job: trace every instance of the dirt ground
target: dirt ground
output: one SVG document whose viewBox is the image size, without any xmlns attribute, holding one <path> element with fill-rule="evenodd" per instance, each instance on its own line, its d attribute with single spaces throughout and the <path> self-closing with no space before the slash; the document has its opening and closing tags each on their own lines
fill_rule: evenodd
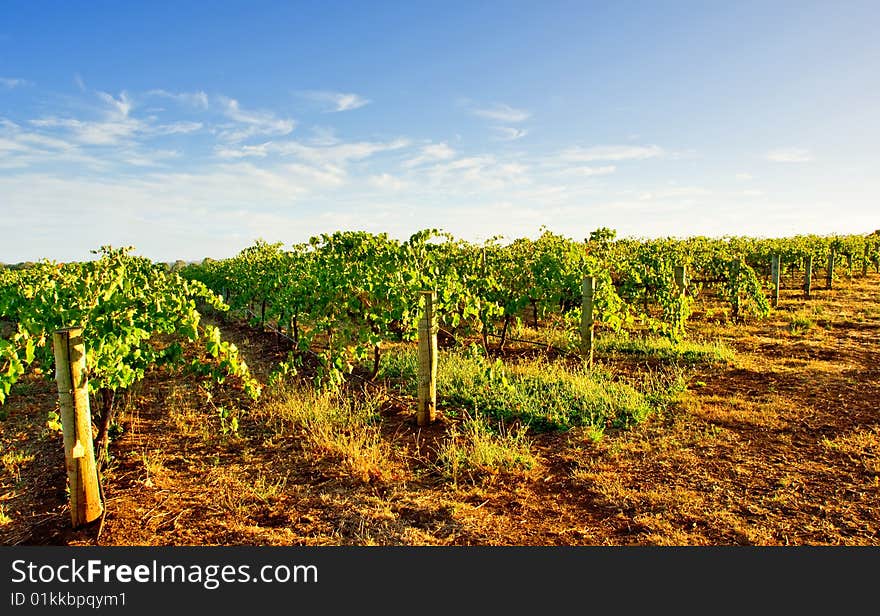
<svg viewBox="0 0 880 616">
<path fill-rule="evenodd" d="M 733 362 L 688 369 L 688 388 L 675 405 L 632 429 L 608 432 L 596 441 L 580 429 L 534 437 L 538 466 L 528 472 L 455 485 L 435 471 L 426 452 L 450 429 L 447 421 L 420 431 L 413 421 L 414 409 L 391 399 L 382 409 L 382 435 L 400 452 L 398 464 L 382 477 L 360 477 L 305 448 L 299 434 L 278 433 L 258 411 L 244 416 L 238 436 L 223 435 L 218 428 L 217 400 L 208 401 L 184 374 L 152 373 L 139 387 L 121 422 L 125 432 L 111 445 L 114 457 L 102 479 L 107 511 L 102 523 L 70 531 L 61 436 L 45 427 L 47 413 L 57 406 L 54 382 L 34 376 L 17 385 L 2 412 L 8 416 L 0 424 L 0 544 L 157 545 L 880 545 L 880 274 L 840 281 L 835 291 L 816 290 L 808 302 L 795 289 L 783 290 L 780 306 L 767 318 L 736 326 L 718 322 L 708 313 L 694 315 L 692 337 L 722 340 L 736 351 Z M 258 373 L 285 352 L 273 336 L 240 325 L 221 325 Z M 797 316 L 810 320 L 798 330 Z"/>
</svg>

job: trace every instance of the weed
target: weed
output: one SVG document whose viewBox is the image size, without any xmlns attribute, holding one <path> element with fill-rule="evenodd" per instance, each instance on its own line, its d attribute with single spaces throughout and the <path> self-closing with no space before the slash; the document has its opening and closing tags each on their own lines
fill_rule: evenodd
<svg viewBox="0 0 880 616">
<path fill-rule="evenodd" d="M 790 333 L 794 335 L 802 335 L 811 329 L 816 325 L 815 321 L 810 317 L 801 312 L 791 315 L 788 327 Z"/>
<path fill-rule="evenodd" d="M 515 474 L 530 470 L 536 466 L 536 459 L 531 452 L 524 425 L 508 431 L 501 423 L 496 430 L 492 429 L 487 418 L 481 415 L 467 417 L 460 425 L 452 428 L 448 437 L 441 446 L 438 461 L 443 472 L 455 485 L 465 479 L 473 483 L 500 473 Z"/>
<path fill-rule="evenodd" d="M 13 450 L 9 450 L 0 457 L 0 463 L 6 472 L 11 476 L 15 477 L 17 483 L 21 480 L 20 474 L 22 465 L 33 461 L 35 457 L 33 453 Z"/>
</svg>

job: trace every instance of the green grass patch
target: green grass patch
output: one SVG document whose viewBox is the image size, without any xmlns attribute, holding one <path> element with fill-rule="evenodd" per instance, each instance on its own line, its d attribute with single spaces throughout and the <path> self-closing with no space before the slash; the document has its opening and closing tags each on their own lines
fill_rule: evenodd
<svg viewBox="0 0 880 616">
<path fill-rule="evenodd" d="M 598 369 L 590 370 L 582 366 L 571 367 L 541 359 L 532 359 L 506 364 L 499 360 L 490 361 L 475 351 L 457 351 L 441 351 L 438 363 L 438 399 L 451 415 L 460 408 L 474 415 L 481 413 L 502 421 L 517 420 L 536 430 L 568 429 L 574 426 L 607 426 L 624 427 L 641 421 L 652 412 L 653 407 L 648 397 L 632 386 L 612 379 L 608 373 Z M 417 356 L 414 348 L 387 353 L 384 357 L 380 369 L 381 377 L 397 384 L 400 390 L 409 395 L 417 395 Z"/>
<path fill-rule="evenodd" d="M 633 338 L 621 335 L 606 334 L 597 337 L 595 341 L 595 350 L 598 356 L 619 354 L 650 357 L 664 361 L 697 364 L 728 363 L 734 359 L 734 350 L 719 340 L 710 342 L 685 340 L 676 342 L 662 336 L 652 336 L 641 338 Z M 524 340 L 540 345 L 545 345 L 571 353 L 578 353 L 579 333 L 570 328 L 556 327 L 548 327 L 537 330 L 518 323 L 511 331 L 511 346 L 517 346 L 516 340 Z"/>
<path fill-rule="evenodd" d="M 676 342 L 663 337 L 633 338 L 627 338 L 614 336 L 596 338 L 596 352 L 600 354 L 612 355 L 616 353 L 620 354 L 650 357 L 665 361 L 673 361 L 689 364 L 726 363 L 734 360 L 734 351 L 721 341 L 703 342 L 685 340 Z"/>
</svg>

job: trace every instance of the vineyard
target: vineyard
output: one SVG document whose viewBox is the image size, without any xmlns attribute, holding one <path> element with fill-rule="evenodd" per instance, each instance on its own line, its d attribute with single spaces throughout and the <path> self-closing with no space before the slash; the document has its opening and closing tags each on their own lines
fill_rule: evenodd
<svg viewBox="0 0 880 616">
<path fill-rule="evenodd" d="M 90 261 L 26 263 L 0 269 L 0 539 L 1 543 L 144 544 L 880 544 L 880 419 L 878 415 L 880 235 L 626 239 L 603 227 L 578 240 L 545 231 L 537 238 L 470 243 L 438 230 L 423 230 L 404 241 L 365 232 L 337 232 L 292 245 L 258 242 L 229 259 L 170 265 L 135 256 L 134 248 L 101 247 Z"/>
</svg>

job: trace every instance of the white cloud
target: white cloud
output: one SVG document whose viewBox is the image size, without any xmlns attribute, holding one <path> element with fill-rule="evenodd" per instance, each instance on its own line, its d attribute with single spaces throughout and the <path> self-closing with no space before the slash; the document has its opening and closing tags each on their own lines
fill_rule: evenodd
<svg viewBox="0 0 880 616">
<path fill-rule="evenodd" d="M 87 89 L 86 85 L 82 77 L 79 73 L 75 73 L 73 79 L 75 84 L 81 92 L 85 92 Z"/>
<path fill-rule="evenodd" d="M 485 155 L 463 158 L 447 162 L 443 162 L 420 170 L 426 180 L 432 185 L 432 189 L 457 194 L 479 194 L 483 191 L 494 191 L 531 183 L 527 166 L 517 162 L 500 162 L 495 156 Z"/>
<path fill-rule="evenodd" d="M 366 159 L 380 153 L 406 148 L 410 142 L 406 139 L 400 138 L 385 142 L 341 142 L 333 145 L 321 147 L 312 147 L 299 144 L 291 144 L 291 153 L 305 160 L 318 163 L 325 162 L 341 163 Z"/>
<path fill-rule="evenodd" d="M 519 128 L 498 126 L 492 128 L 496 133 L 496 137 L 498 140 L 507 141 L 517 140 L 524 137 L 528 134 L 528 130 Z"/>
<path fill-rule="evenodd" d="M 107 93 L 98 91 L 97 96 L 111 107 L 111 115 L 116 115 L 122 118 L 127 118 L 133 106 L 133 104 L 130 98 L 125 91 L 121 92 L 118 99 Z"/>
<path fill-rule="evenodd" d="M 407 168 L 411 168 L 422 164 L 452 159 L 455 155 L 455 151 L 446 142 L 434 144 L 429 144 L 422 147 L 418 155 L 403 162 L 403 166 Z"/>
<path fill-rule="evenodd" d="M 499 122 L 510 123 L 516 123 L 523 122 L 531 116 L 530 112 L 523 110 L 514 108 L 506 104 L 498 103 L 487 107 L 479 107 L 471 109 L 472 114 Z"/>
<path fill-rule="evenodd" d="M 203 128 L 203 124 L 199 122 L 182 121 L 166 124 L 158 125 L 149 129 L 150 134 L 155 135 L 187 134 L 199 131 Z"/>
<path fill-rule="evenodd" d="M 369 104 L 371 101 L 357 94 L 328 91 L 311 91 L 304 93 L 307 98 L 328 104 L 331 107 L 325 111 L 329 112 L 340 112 L 354 110 Z"/>
<path fill-rule="evenodd" d="M 742 195 L 748 197 L 759 197 L 764 196 L 764 192 L 760 190 L 744 190 L 743 192 L 742 190 Z"/>
<path fill-rule="evenodd" d="M 27 80 L 19 78 L 0 77 L 0 85 L 10 89 L 27 86 L 33 85 L 33 83 Z"/>
<path fill-rule="evenodd" d="M 251 157 L 256 157 L 263 158 L 269 155 L 269 149 L 273 144 L 270 142 L 256 145 L 246 145 L 235 148 L 226 146 L 220 146 L 215 150 L 215 154 L 220 158 L 237 159 Z"/>
<path fill-rule="evenodd" d="M 737 181 L 749 181 L 753 179 L 753 175 L 752 175 L 748 173 L 737 173 L 735 177 Z"/>
<path fill-rule="evenodd" d="M 76 143 L 24 129 L 15 123 L 5 119 L 0 119 L 0 168 L 7 169 L 22 169 L 45 163 L 82 163 L 94 168 L 101 168 L 106 167 L 106 163 L 100 159 L 84 153 Z"/>
<path fill-rule="evenodd" d="M 188 106 L 194 107 L 198 109 L 205 110 L 209 109 L 209 100 L 208 96 L 204 91 L 186 92 L 175 93 L 160 89 L 155 89 L 147 92 L 147 96 L 155 96 L 169 99 Z"/>
<path fill-rule="evenodd" d="M 154 150 L 142 152 L 140 151 L 121 152 L 119 158 L 130 165 L 142 167 L 153 167 L 162 166 L 163 162 L 169 159 L 173 159 L 180 158 L 181 154 L 178 150 Z"/>
<path fill-rule="evenodd" d="M 406 182 L 388 173 L 382 173 L 382 174 L 370 176 L 368 179 L 369 184 L 381 190 L 394 191 L 398 191 L 402 190 L 408 186 Z"/>
<path fill-rule="evenodd" d="M 74 140 L 84 145 L 115 145 L 131 137 L 144 126 L 139 121 L 128 118 L 115 121 L 84 121 L 75 119 L 50 116 L 45 118 L 29 121 L 33 126 L 44 128 L 63 128 L 71 132 Z"/>
<path fill-rule="evenodd" d="M 767 152 L 763 157 L 769 161 L 786 163 L 799 162 L 809 162 L 814 160 L 810 150 L 802 148 L 780 148 Z"/>
<path fill-rule="evenodd" d="M 282 166 L 281 169 L 288 178 L 295 178 L 304 184 L 323 186 L 340 186 L 347 180 L 347 173 L 343 168 L 333 165 L 324 165 L 319 167 L 297 163 L 293 163 Z"/>
<path fill-rule="evenodd" d="M 129 141 L 139 132 L 145 131 L 148 127 L 146 122 L 129 116 L 135 104 L 124 90 L 117 99 L 106 92 L 97 92 L 97 97 L 106 104 L 99 112 L 105 118 L 101 120 L 83 120 L 72 118 L 53 116 L 30 120 L 31 125 L 41 128 L 60 128 L 69 131 L 76 142 L 86 145 L 115 145 Z"/>
<path fill-rule="evenodd" d="M 594 176 L 600 176 L 613 174 L 616 170 L 616 166 L 612 165 L 605 166 L 596 167 L 584 166 L 577 166 L 566 169 L 566 173 L 570 173 L 574 175 L 587 176 L 587 177 Z"/>
<path fill-rule="evenodd" d="M 217 147 L 216 155 L 222 158 L 266 157 L 270 155 L 287 156 L 298 158 L 307 162 L 318 164 L 342 164 L 352 161 L 362 160 L 383 152 L 397 150 L 409 146 L 409 141 L 405 139 L 396 139 L 388 142 L 337 142 L 331 145 L 323 146 L 307 145 L 297 141 L 272 141 L 256 145 L 246 145 L 235 148 L 225 146 Z"/>
<path fill-rule="evenodd" d="M 293 120 L 277 117 L 274 113 L 266 111 L 255 111 L 243 109 L 237 100 L 222 96 L 217 98 L 221 106 L 222 113 L 228 118 L 241 125 L 240 127 L 225 127 L 218 133 L 221 139 L 231 142 L 239 142 L 255 136 L 284 136 L 293 131 L 295 124 Z"/>
<path fill-rule="evenodd" d="M 611 161 L 640 160 L 661 157 L 666 153 L 662 148 L 656 145 L 603 145 L 605 146 L 580 147 L 576 146 L 563 150 L 559 155 L 559 159 L 564 162 L 574 162 L 579 163 L 597 161 Z"/>
</svg>

